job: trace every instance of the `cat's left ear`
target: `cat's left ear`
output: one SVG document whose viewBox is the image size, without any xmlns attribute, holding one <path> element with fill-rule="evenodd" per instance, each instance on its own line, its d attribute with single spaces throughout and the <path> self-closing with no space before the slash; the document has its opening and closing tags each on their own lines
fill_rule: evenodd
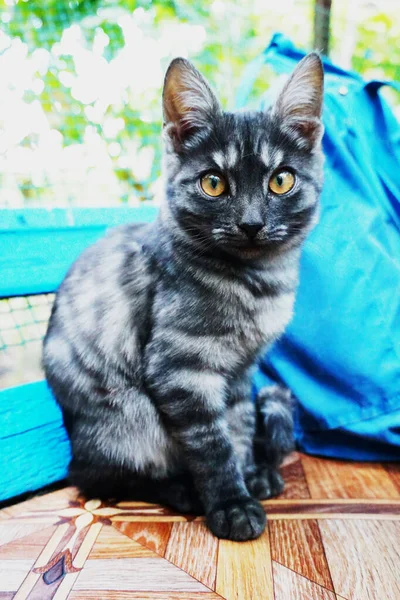
<svg viewBox="0 0 400 600">
<path fill-rule="evenodd" d="M 281 122 L 281 126 L 290 131 L 308 146 L 312 146 L 321 139 L 323 131 L 321 120 L 323 101 L 323 89 L 324 73 L 321 59 L 317 53 L 313 52 L 301 60 L 282 90 L 274 106 L 273 114 L 277 116 Z"/>
<path fill-rule="evenodd" d="M 163 110 L 165 131 L 173 143 L 176 150 L 180 149 L 183 143 L 193 136 L 209 129 L 213 119 L 221 110 L 219 103 L 205 80 L 202 76 L 188 60 L 181 58 L 177 58 L 172 61 L 166 73 L 163 92 Z"/>
</svg>

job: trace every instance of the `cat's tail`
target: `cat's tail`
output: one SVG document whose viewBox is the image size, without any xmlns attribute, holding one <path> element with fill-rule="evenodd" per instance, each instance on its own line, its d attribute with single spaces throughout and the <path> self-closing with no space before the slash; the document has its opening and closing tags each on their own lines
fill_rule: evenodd
<svg viewBox="0 0 400 600">
<path fill-rule="evenodd" d="M 284 459 L 294 448 L 293 396 L 289 390 L 278 385 L 261 388 L 256 398 L 257 412 L 257 430 L 255 440 L 255 451 L 261 461 L 266 461 L 272 468 L 278 468 Z"/>
</svg>

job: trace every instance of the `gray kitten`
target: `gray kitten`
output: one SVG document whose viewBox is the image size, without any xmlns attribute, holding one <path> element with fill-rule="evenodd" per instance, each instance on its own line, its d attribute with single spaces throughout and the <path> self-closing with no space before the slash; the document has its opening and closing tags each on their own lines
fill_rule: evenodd
<svg viewBox="0 0 400 600">
<path fill-rule="evenodd" d="M 255 539 L 265 528 L 265 513 L 257 498 L 269 497 L 283 488 L 276 468 L 292 444 L 291 396 L 277 387 L 258 396 L 258 416 L 250 399 L 250 370 L 260 353 L 281 335 L 292 315 L 301 245 L 317 216 L 322 179 L 321 122 L 323 71 L 318 54 L 311 54 L 301 61 L 270 111 L 225 113 L 200 73 L 187 60 L 175 59 L 166 73 L 163 96 L 166 194 L 158 220 L 152 225 L 130 224 L 112 230 L 106 237 L 85 251 L 72 267 L 59 289 L 44 344 L 44 365 L 49 383 L 61 407 L 72 446 L 71 479 L 85 494 L 103 497 L 127 497 L 168 504 L 182 511 L 204 511 L 211 530 L 219 537 L 235 540 Z"/>
</svg>

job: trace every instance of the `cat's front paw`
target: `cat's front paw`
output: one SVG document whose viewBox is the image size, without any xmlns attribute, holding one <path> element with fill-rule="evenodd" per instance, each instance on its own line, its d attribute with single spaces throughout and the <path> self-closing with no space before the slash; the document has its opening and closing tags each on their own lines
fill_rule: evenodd
<svg viewBox="0 0 400 600">
<path fill-rule="evenodd" d="M 258 537 L 263 533 L 266 523 L 266 515 L 260 503 L 252 498 L 240 498 L 218 506 L 209 513 L 207 517 L 208 526 L 215 535 L 220 538 L 236 541 L 244 541 L 254 539 Z"/>
<path fill-rule="evenodd" d="M 254 472 L 250 472 L 246 477 L 246 485 L 249 492 L 256 499 L 263 500 L 279 495 L 284 490 L 284 482 L 278 471 L 274 469 L 260 468 Z"/>
</svg>

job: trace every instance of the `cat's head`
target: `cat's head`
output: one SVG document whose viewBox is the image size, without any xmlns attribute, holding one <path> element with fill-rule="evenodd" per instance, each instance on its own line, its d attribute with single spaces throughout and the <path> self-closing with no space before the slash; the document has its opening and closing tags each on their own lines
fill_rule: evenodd
<svg viewBox="0 0 400 600">
<path fill-rule="evenodd" d="M 264 112 L 224 112 L 215 96 L 202 76 L 189 61 L 179 58 L 172 61 L 166 74 L 163 95 L 165 155 L 164 166 L 169 217 L 173 220 L 175 230 L 205 250 L 222 252 L 245 259 L 256 258 L 300 244 L 316 220 L 319 196 L 322 184 L 321 117 L 323 89 L 323 70 L 321 60 L 315 52 L 305 57 L 297 66 L 272 107 Z"/>
</svg>

